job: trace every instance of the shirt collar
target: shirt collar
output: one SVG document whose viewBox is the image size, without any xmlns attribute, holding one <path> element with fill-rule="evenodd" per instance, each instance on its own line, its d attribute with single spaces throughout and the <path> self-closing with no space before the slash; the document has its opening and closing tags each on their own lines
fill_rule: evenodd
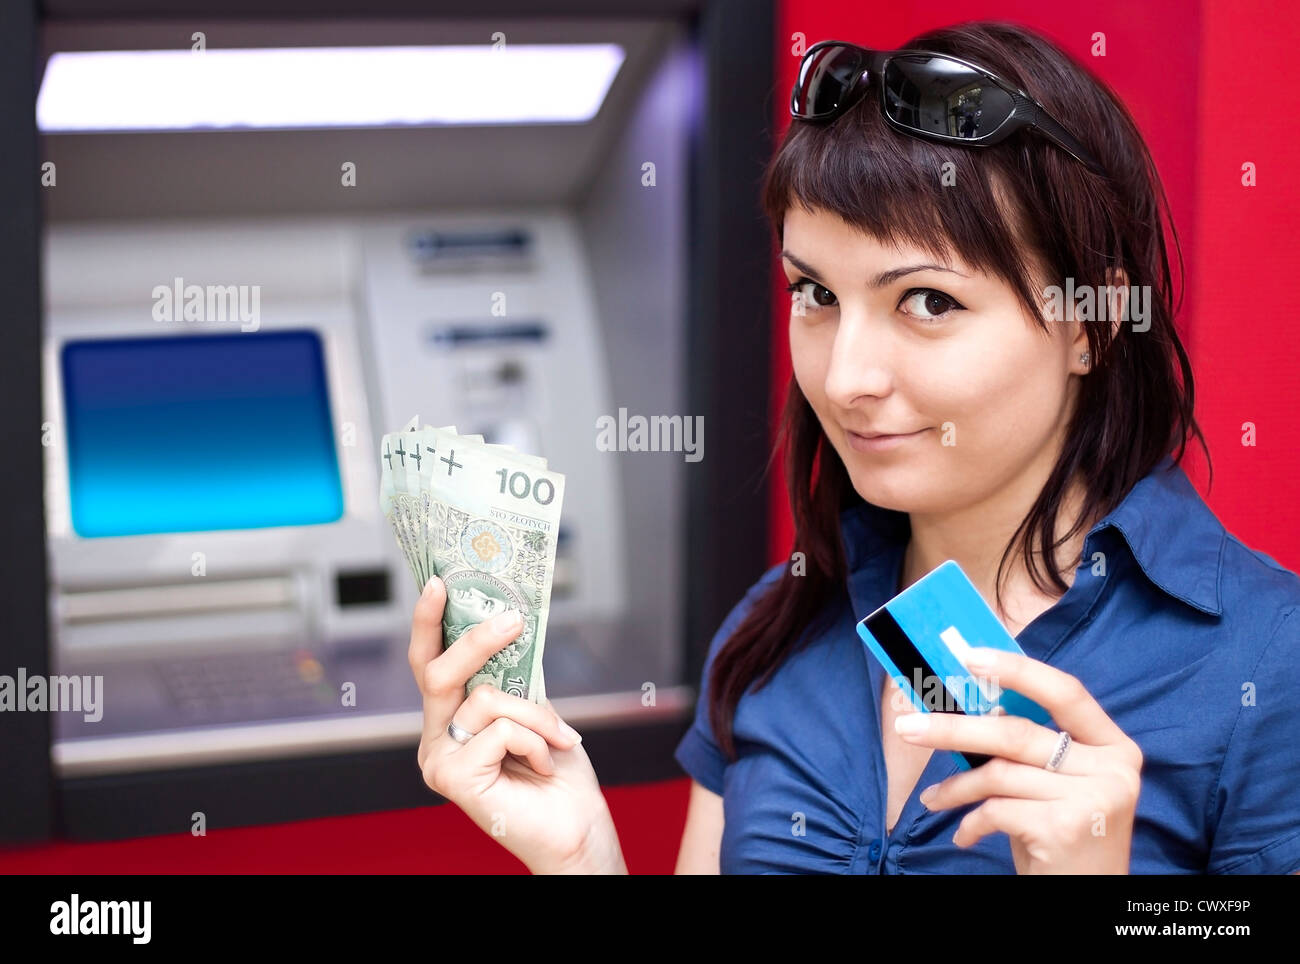
<svg viewBox="0 0 1300 964">
<path fill-rule="evenodd" d="M 1084 562 L 1091 559 L 1102 529 L 1115 528 L 1146 577 L 1166 594 L 1210 615 L 1222 614 L 1220 587 L 1223 550 L 1228 536 L 1224 527 L 1201 497 L 1181 467 L 1167 454 L 1148 475 L 1140 480 L 1111 512 L 1092 527 L 1085 539 Z M 911 529 L 907 514 L 861 502 L 841 512 L 841 531 L 849 572 L 854 572 L 883 551 L 904 545 Z"/>
</svg>

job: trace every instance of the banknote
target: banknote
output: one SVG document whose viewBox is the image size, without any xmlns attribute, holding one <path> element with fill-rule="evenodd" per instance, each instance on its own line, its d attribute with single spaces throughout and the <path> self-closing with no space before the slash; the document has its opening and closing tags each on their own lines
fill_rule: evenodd
<svg viewBox="0 0 1300 964">
<path fill-rule="evenodd" d="M 545 459 L 484 441 L 481 435 L 459 435 L 453 426 L 415 428 L 415 419 L 401 430 L 382 438 L 380 504 L 419 589 L 436 573 L 447 588 L 443 622 L 443 646 L 450 646 L 480 622 L 510 608 L 521 612 L 525 625 L 515 640 L 492 656 L 469 680 L 466 693 L 487 682 L 506 692 L 538 703 L 546 699 L 542 665 L 564 488 L 564 475 L 550 470 Z"/>
</svg>

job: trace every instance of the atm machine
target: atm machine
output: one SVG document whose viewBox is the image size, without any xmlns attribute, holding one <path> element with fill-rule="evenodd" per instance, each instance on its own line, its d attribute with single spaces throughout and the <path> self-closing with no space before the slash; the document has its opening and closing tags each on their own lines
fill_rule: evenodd
<svg viewBox="0 0 1300 964">
<path fill-rule="evenodd" d="M 417 589 L 379 505 L 380 438 L 416 418 L 547 457 L 567 477 L 544 659 L 546 690 L 559 711 L 598 744 L 601 730 L 659 726 L 658 744 L 634 741 L 615 745 L 600 764 L 603 780 L 640 742 L 667 776 L 672 747 L 695 707 L 696 668 L 722 613 L 762 569 L 758 477 L 766 453 L 766 380 L 718 362 L 766 359 L 766 290 L 735 290 L 766 258 L 751 187 L 742 204 L 725 201 L 733 181 L 710 166 L 706 198 L 691 195 L 691 126 L 698 120 L 698 61 L 683 27 L 665 22 L 511 23 L 511 38 L 565 43 L 613 39 L 627 52 L 606 106 L 589 129 L 518 128 L 519 155 L 483 150 L 506 142 L 502 126 L 478 133 L 126 131 L 48 137 L 42 150 L 58 166 L 61 186 L 49 194 L 42 238 L 44 514 L 48 553 L 50 673 L 103 679 L 102 712 L 52 714 L 52 767 L 78 835 L 125 835 L 184 827 L 179 805 L 165 818 L 111 819 L 96 814 L 118 805 L 148 808 L 165 795 L 158 788 L 203 786 L 208 796 L 262 764 L 303 761 L 287 782 L 257 783 L 267 795 L 317 787 L 272 810 L 282 818 L 409 804 L 354 793 L 344 802 L 316 799 L 337 783 L 309 778 L 313 761 L 339 761 L 339 780 L 366 758 L 400 759 L 402 784 L 422 791 L 407 755 L 414 751 L 423 721 L 406 653 Z M 446 43 L 486 35 L 487 23 L 221 26 L 226 43 Z M 708 456 L 610 450 L 596 442 L 603 419 L 631 414 L 711 417 Z M 374 202 L 277 178 L 283 166 L 315 164 L 327 146 L 369 156 Z M 713 250 L 690 243 L 691 206 L 718 213 L 711 223 L 728 258 L 715 257 L 701 290 L 717 296 L 707 325 L 692 288 L 692 258 Z M 90 29 L 51 31 L 54 49 L 96 49 L 122 42 L 120 33 Z M 715 135 L 731 151 L 762 124 L 728 114 Z M 165 23 L 139 26 L 131 43 L 150 47 L 175 33 Z M 267 811 L 249 805 L 229 820 L 268 820 Z M 232 157 L 232 176 L 197 159 Z M 646 158 L 660 167 L 658 183 L 645 179 Z"/>
<path fill-rule="evenodd" d="M 552 699 L 640 692 L 641 678 L 622 674 L 628 640 L 627 508 L 616 460 L 595 445 L 597 420 L 617 408 L 582 246 L 572 216 L 560 210 L 507 216 L 497 213 L 359 218 L 298 224 L 289 221 L 53 227 L 47 237 L 46 476 L 56 673 L 104 677 L 103 718 L 59 715 L 54 758 L 65 774 L 95 773 L 282 754 L 288 746 L 378 745 L 418 735 L 419 698 L 404 655 L 415 588 L 378 504 L 378 437 L 416 417 L 545 456 L 567 478 L 544 667 Z M 240 314 L 187 319 L 178 307 L 216 290 L 234 304 L 235 279 L 258 279 Z M 657 524 L 673 524 L 680 510 L 666 501 Z"/>
</svg>

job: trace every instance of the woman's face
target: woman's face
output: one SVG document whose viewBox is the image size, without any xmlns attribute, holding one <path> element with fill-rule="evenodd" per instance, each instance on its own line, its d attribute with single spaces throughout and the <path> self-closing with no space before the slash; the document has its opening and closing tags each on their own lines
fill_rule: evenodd
<svg viewBox="0 0 1300 964">
<path fill-rule="evenodd" d="M 1002 492 L 1031 468 L 1047 473 L 1057 456 L 1078 383 L 1069 374 L 1086 370 L 1078 358 L 1087 347 L 1080 323 L 1049 321 L 1046 333 L 1025 312 L 1009 283 L 980 273 L 960 260 L 941 260 L 919 248 L 889 248 L 826 210 L 810 212 L 795 204 L 785 215 L 783 264 L 787 282 L 802 285 L 791 295 L 790 338 L 794 375 L 846 469 L 858 494 L 875 505 L 912 513 L 942 513 L 977 504 Z M 872 433 L 905 434 L 909 437 L 872 443 L 861 437 Z"/>
</svg>

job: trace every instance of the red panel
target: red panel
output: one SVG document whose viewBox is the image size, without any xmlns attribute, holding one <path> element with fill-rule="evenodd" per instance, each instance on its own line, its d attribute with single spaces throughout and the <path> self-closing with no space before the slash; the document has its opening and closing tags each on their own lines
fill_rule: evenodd
<svg viewBox="0 0 1300 964">
<path fill-rule="evenodd" d="M 352 874 L 510 874 L 526 872 L 524 866 L 470 821 L 458 807 L 442 806 L 208 832 L 205 838 L 186 833 L 105 843 L 66 843 L 0 852 L 0 874 Z M 639 874 L 671 874 L 674 869 L 689 800 L 690 779 L 685 778 L 636 786 L 610 787 L 604 791 L 620 835 L 629 872 Z"/>
<path fill-rule="evenodd" d="M 1300 8 L 1289 2 L 1205 3 L 1199 83 L 1196 199 L 1202 240 L 1188 269 L 1197 312 L 1190 351 L 1197 376 L 1198 416 L 1210 447 L 1215 477 L 1207 499 L 1225 525 L 1246 544 L 1269 554 L 1288 569 L 1300 570 L 1300 518 L 1292 488 L 1300 471 L 1300 451 L 1295 446 L 1297 366 L 1300 362 L 1300 329 L 1296 327 L 1294 283 L 1300 271 L 1296 231 L 1300 223 L 1300 193 L 1295 174 L 1300 164 L 1300 130 L 1283 119 L 1300 28 Z M 1242 186 L 1243 163 L 1255 164 L 1257 187 Z M 1256 445 L 1243 446 L 1244 423 L 1254 423 Z"/>
</svg>

